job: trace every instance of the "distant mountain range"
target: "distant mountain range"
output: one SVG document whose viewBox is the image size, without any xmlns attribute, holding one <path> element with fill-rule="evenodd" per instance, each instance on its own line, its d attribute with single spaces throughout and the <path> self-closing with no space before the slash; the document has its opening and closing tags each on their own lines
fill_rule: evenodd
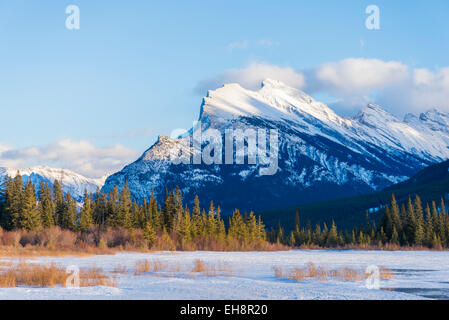
<svg viewBox="0 0 449 320">
<path fill-rule="evenodd" d="M 55 180 L 62 182 L 63 190 L 65 193 L 70 192 L 76 201 L 81 201 L 84 195 L 84 190 L 94 193 L 103 186 L 106 177 L 99 179 L 93 179 L 87 178 L 70 170 L 64 169 L 53 168 L 45 166 L 38 166 L 24 169 L 4 168 L 0 168 L 0 183 L 6 175 L 13 177 L 15 177 L 18 171 L 25 182 L 31 180 L 37 188 L 42 180 L 52 187 Z"/>
<path fill-rule="evenodd" d="M 165 189 L 180 186 L 185 198 L 190 202 L 198 193 L 204 207 L 210 199 L 221 205 L 226 213 L 235 208 L 247 210 L 261 210 L 368 193 L 384 189 L 389 186 L 406 180 L 427 166 L 449 159 L 449 115 L 434 109 L 417 116 L 409 114 L 400 120 L 377 105 L 370 104 L 353 117 L 341 117 L 326 105 L 315 100 L 304 92 L 290 87 L 278 81 L 268 79 L 263 82 L 260 91 L 247 90 L 236 84 L 229 84 L 208 93 L 201 106 L 199 121 L 189 132 L 175 139 L 161 136 L 140 158 L 120 171 L 108 177 L 102 190 L 108 192 L 116 185 L 122 188 L 127 180 L 133 197 L 140 201 L 149 197 L 152 191 L 161 199 L 165 193 Z M 227 129 L 256 129 L 277 130 L 279 134 L 278 147 L 278 169 L 275 175 L 262 175 L 261 171 L 265 166 L 261 163 L 240 165 L 236 164 L 174 164 L 173 155 L 181 154 L 198 155 L 209 143 L 203 140 L 199 145 L 191 145 L 192 138 L 199 129 L 203 132 L 209 129 L 216 129 L 223 138 Z"/>
</svg>

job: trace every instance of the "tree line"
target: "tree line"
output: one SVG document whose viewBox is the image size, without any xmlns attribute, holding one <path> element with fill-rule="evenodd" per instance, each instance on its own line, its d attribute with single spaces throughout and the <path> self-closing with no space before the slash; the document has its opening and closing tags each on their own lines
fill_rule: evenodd
<svg viewBox="0 0 449 320">
<path fill-rule="evenodd" d="M 149 247 L 157 240 L 171 247 L 179 249 L 219 248 L 225 250 L 230 249 L 261 249 L 271 243 L 277 248 L 284 246 L 333 248 L 338 247 L 375 247 L 379 248 L 398 247 L 424 247 L 438 249 L 449 248 L 449 218 L 443 198 L 438 206 L 434 201 L 424 207 L 418 194 L 413 199 L 409 197 L 405 203 L 399 204 L 393 194 L 390 204 L 385 206 L 385 211 L 380 221 L 374 221 L 366 211 L 366 223 L 351 230 L 340 230 L 333 221 L 329 227 L 326 223 L 318 224 L 312 227 L 310 221 L 301 226 L 298 210 L 293 230 L 287 234 L 280 224 L 267 232 L 261 218 L 252 212 L 242 215 L 237 208 L 226 222 L 221 213 L 221 209 L 211 201 L 207 209 L 200 207 L 200 201 L 197 195 L 191 207 L 185 204 L 179 187 L 166 192 L 163 202 L 159 204 L 153 192 L 142 204 L 132 200 L 128 184 L 120 191 L 116 185 L 111 192 L 106 194 L 99 190 L 94 194 L 85 191 L 84 198 L 81 204 L 76 202 L 69 192 L 64 193 L 60 182 L 56 180 L 51 187 L 46 182 L 41 182 L 38 188 L 30 181 L 25 183 L 19 173 L 15 178 L 5 177 L 0 195 L 0 227 L 6 230 L 25 230 L 30 231 L 50 229 L 55 227 L 80 233 L 107 228 L 131 230 L 140 229 Z"/>
<path fill-rule="evenodd" d="M 207 209 L 200 207 L 200 201 L 197 195 L 191 208 L 183 203 L 183 197 L 179 187 L 166 192 L 163 203 L 157 202 L 154 192 L 140 204 L 132 199 L 127 182 L 121 192 L 116 185 L 111 192 L 106 194 L 99 190 L 94 194 L 85 191 L 83 200 L 81 204 L 77 203 L 69 192 L 64 193 L 60 182 L 56 180 L 51 187 L 46 183 L 42 181 L 38 188 L 30 181 L 25 183 L 18 173 L 14 178 L 6 177 L 3 183 L 2 192 L 0 196 L 0 227 L 6 230 L 24 230 L 31 231 L 49 229 L 54 227 L 83 233 L 95 228 L 121 228 L 130 230 L 141 229 L 149 247 L 158 239 L 172 243 L 175 248 L 196 247 L 201 243 L 204 248 L 209 243 L 216 243 L 217 247 L 224 248 L 230 244 L 237 248 L 256 248 L 266 244 L 266 233 L 263 221 L 252 212 L 242 215 L 237 208 L 226 223 L 221 214 L 221 209 L 211 201 Z"/>
<path fill-rule="evenodd" d="M 381 220 L 377 223 L 371 219 L 368 211 L 366 211 L 366 222 L 363 226 L 355 227 L 351 230 L 339 231 L 334 221 L 329 228 L 327 224 L 317 224 L 313 229 L 309 221 L 305 227 L 301 227 L 298 210 L 296 214 L 295 228 L 289 234 L 285 234 L 283 227 L 279 223 L 277 228 L 270 230 L 267 235 L 269 241 L 281 243 L 296 247 L 375 247 L 379 248 L 390 247 L 424 247 L 436 249 L 449 248 L 449 216 L 445 208 L 444 200 L 442 198 L 438 207 L 435 200 L 423 207 L 421 199 L 417 194 L 412 201 L 410 196 L 407 202 L 399 205 L 393 193 L 390 204 L 385 206 L 385 211 Z"/>
</svg>

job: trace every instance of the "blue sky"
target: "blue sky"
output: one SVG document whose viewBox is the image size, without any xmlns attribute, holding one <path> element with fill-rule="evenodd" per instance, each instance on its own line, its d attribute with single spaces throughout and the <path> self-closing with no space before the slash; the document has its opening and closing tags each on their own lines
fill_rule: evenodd
<svg viewBox="0 0 449 320">
<path fill-rule="evenodd" d="M 395 114 L 402 116 L 407 111 L 420 112 L 431 106 L 449 110 L 446 99 L 449 88 L 447 72 L 449 52 L 449 4 L 448 0 L 414 1 L 232 1 L 102 1 L 0 0 L 0 107 L 2 118 L 0 129 L 0 165 L 19 166 L 45 164 L 65 166 L 90 176 L 117 169 L 149 147 L 159 134 L 169 134 L 174 128 L 188 128 L 197 117 L 201 100 L 208 87 L 226 80 L 238 81 L 243 74 L 274 68 L 293 71 L 306 77 L 301 89 L 332 104 L 341 113 L 351 114 L 361 107 L 365 98 L 378 99 Z M 387 87 L 370 78 L 362 88 L 358 84 L 366 80 L 357 78 L 343 83 L 336 83 L 318 76 L 325 66 L 343 75 L 353 74 L 346 69 L 354 64 L 369 64 L 375 71 L 379 67 L 387 80 L 399 73 L 405 75 Z M 80 10 L 80 30 L 68 30 L 65 26 L 66 6 L 76 4 Z M 372 3 L 380 8 L 380 30 L 367 30 L 365 8 Z M 403 93 L 413 89 L 413 102 L 401 102 L 396 92 Z M 429 94 L 433 99 L 427 104 Z"/>
</svg>

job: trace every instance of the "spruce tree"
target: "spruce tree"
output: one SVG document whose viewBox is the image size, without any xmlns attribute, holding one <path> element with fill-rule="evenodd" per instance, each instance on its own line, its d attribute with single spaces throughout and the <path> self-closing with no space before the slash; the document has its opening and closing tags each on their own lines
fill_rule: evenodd
<svg viewBox="0 0 449 320">
<path fill-rule="evenodd" d="M 84 195 L 83 206 L 80 213 L 80 229 L 82 232 L 86 232 L 92 226 L 93 222 L 92 213 L 91 198 L 87 192 L 87 190 L 85 190 Z"/>
<path fill-rule="evenodd" d="M 213 201 L 211 201 L 209 206 L 207 222 L 207 231 L 208 235 L 213 236 L 214 236 L 217 234 L 218 228 L 216 217 L 216 210 Z"/>
<path fill-rule="evenodd" d="M 17 226 L 19 229 L 32 230 L 39 230 L 42 226 L 41 218 L 37 209 L 36 189 L 33 183 L 30 180 L 25 186 L 22 202 L 21 210 L 17 218 Z"/>
<path fill-rule="evenodd" d="M 148 247 L 151 248 L 153 245 L 156 239 L 156 233 L 151 223 L 150 222 L 146 222 L 143 232 L 144 236 L 144 238 L 147 242 Z"/>
<path fill-rule="evenodd" d="M 422 207 L 421 202 L 419 196 L 416 196 L 415 201 L 415 208 L 416 222 L 416 226 L 414 236 L 414 244 L 420 246 L 424 245 L 425 239 L 425 226 Z"/>
<path fill-rule="evenodd" d="M 76 202 L 68 191 L 65 196 L 64 205 L 61 220 L 61 227 L 65 229 L 67 229 L 73 231 L 77 229 L 76 220 L 78 210 L 77 209 L 77 204 Z"/>
<path fill-rule="evenodd" d="M 55 205 L 52 199 L 51 191 L 47 183 L 41 181 L 39 188 L 38 195 L 39 204 L 38 205 L 38 210 L 41 217 L 42 223 L 43 228 L 52 228 L 55 224 L 54 220 L 55 214 Z"/>
<path fill-rule="evenodd" d="M 397 231 L 395 227 L 394 226 L 392 235 L 391 239 L 391 243 L 397 245 L 399 245 L 399 236 Z"/>
<path fill-rule="evenodd" d="M 166 190 L 166 194 L 165 196 L 163 212 L 164 222 L 163 224 L 165 225 L 167 230 L 170 231 L 172 230 L 174 217 L 175 217 L 175 207 L 174 196 L 173 191 L 168 192 L 168 190 Z"/>
<path fill-rule="evenodd" d="M 407 239 L 407 243 L 410 245 L 413 245 L 415 236 L 416 226 L 416 219 L 413 205 L 410 196 L 408 199 L 407 208 L 407 212 L 404 229 L 405 234 Z"/>
<path fill-rule="evenodd" d="M 338 233 L 337 228 L 333 220 L 331 228 L 327 236 L 326 242 L 326 246 L 329 247 L 333 247 L 337 246 L 338 242 Z"/>
<path fill-rule="evenodd" d="M 127 228 L 128 229 L 132 229 L 133 225 L 132 216 L 132 205 L 131 196 L 128 184 L 126 181 L 124 187 L 120 193 L 118 203 L 118 211 L 115 220 L 115 225 L 121 227 Z"/>
<path fill-rule="evenodd" d="M 63 219 L 66 205 L 64 197 L 64 195 L 61 184 L 58 180 L 55 180 L 53 186 L 53 197 L 55 208 L 54 215 L 54 219 L 55 224 L 61 227 L 64 227 L 64 224 Z"/>
<path fill-rule="evenodd" d="M 7 210 L 8 210 L 11 221 L 11 225 L 13 229 L 18 229 L 22 228 L 20 220 L 21 220 L 23 199 L 24 195 L 23 189 L 24 185 L 21 175 L 17 171 L 17 174 L 12 183 L 9 193 L 8 199 L 6 203 Z"/>
<path fill-rule="evenodd" d="M 194 199 L 194 205 L 192 211 L 192 232 L 195 234 L 199 234 L 201 229 L 201 225 L 200 227 L 201 221 L 201 210 L 199 200 L 199 198 L 197 194 Z"/>
<path fill-rule="evenodd" d="M 432 216 L 429 205 L 427 205 L 425 210 L 426 214 L 425 231 L 425 243 L 428 247 L 432 247 L 433 239 L 433 235 L 434 231 L 433 226 Z"/>
</svg>

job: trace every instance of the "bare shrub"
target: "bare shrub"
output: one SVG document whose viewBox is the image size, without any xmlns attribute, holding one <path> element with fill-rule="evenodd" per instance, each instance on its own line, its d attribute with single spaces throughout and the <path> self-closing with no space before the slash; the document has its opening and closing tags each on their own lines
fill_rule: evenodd
<svg viewBox="0 0 449 320">
<path fill-rule="evenodd" d="M 19 231 L 8 231 L 10 232 L 3 231 L 1 235 L 1 241 L 2 245 L 7 246 L 11 246 L 16 247 L 20 245 L 20 243 L 21 235 Z"/>
<path fill-rule="evenodd" d="M 205 265 L 203 261 L 199 259 L 196 259 L 194 262 L 194 266 L 192 271 L 195 272 L 203 272 L 205 269 Z"/>
<path fill-rule="evenodd" d="M 113 273 L 120 274 L 126 274 L 128 270 L 127 271 L 127 267 L 120 264 L 119 264 L 115 266 L 114 265 Z"/>
</svg>

